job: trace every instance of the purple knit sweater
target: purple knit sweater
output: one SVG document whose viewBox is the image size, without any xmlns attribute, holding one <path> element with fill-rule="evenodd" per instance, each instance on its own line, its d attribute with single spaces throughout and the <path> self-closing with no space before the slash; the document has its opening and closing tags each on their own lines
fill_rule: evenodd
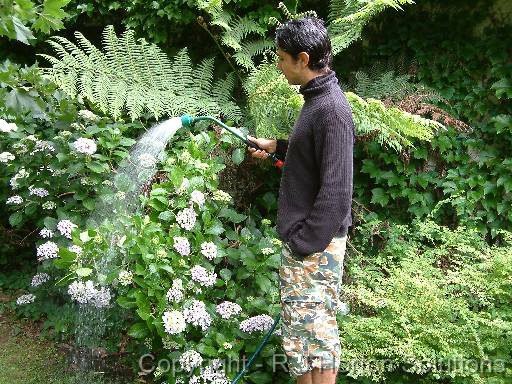
<svg viewBox="0 0 512 384">
<path fill-rule="evenodd" d="M 316 252 L 323 251 L 335 236 L 345 236 L 351 223 L 351 206 L 353 183 L 353 147 L 355 136 L 351 110 L 344 94 L 339 85 L 334 71 L 330 71 L 326 74 L 316 77 L 301 87 L 300 92 L 304 95 L 305 102 L 288 141 L 282 140 L 277 141 L 276 155 L 285 160 L 279 191 L 277 226 L 277 230 L 281 238 L 290 248 L 298 259 Z"/>
</svg>

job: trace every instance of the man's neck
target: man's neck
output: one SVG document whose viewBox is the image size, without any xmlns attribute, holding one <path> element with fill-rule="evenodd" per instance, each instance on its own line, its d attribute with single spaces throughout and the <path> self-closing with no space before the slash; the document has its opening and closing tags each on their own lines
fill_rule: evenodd
<svg viewBox="0 0 512 384">
<path fill-rule="evenodd" d="M 304 75 L 301 80 L 300 85 L 302 86 L 306 84 L 313 79 L 319 76 L 325 75 L 328 71 L 328 67 L 324 69 L 319 71 L 308 70 L 304 72 Z"/>
</svg>

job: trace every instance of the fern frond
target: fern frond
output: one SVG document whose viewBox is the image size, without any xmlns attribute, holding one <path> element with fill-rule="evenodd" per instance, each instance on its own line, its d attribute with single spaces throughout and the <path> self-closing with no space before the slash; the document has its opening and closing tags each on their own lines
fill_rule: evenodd
<svg viewBox="0 0 512 384">
<path fill-rule="evenodd" d="M 80 95 L 105 113 L 117 119 L 126 113 L 134 120 L 148 112 L 157 118 L 168 115 L 204 113 L 218 116 L 224 113 L 237 122 L 241 117 L 241 110 L 230 97 L 234 83 L 232 79 L 222 84 L 228 94 L 222 96 L 212 88 L 214 67 L 213 59 L 204 60 L 195 70 L 186 49 L 179 51 L 172 61 L 155 45 L 149 43 L 142 39 L 136 40 L 133 31 L 127 31 L 119 37 L 110 25 L 103 33 L 103 51 L 99 50 L 80 34 L 76 34 L 78 46 L 63 37 L 55 37 L 50 40 L 50 44 L 57 53 L 57 57 L 41 55 L 53 65 L 44 71 L 45 75 L 56 83 L 59 87 L 72 96 Z"/>
<path fill-rule="evenodd" d="M 445 127 L 441 124 L 432 120 L 426 119 L 420 116 L 411 114 L 395 107 L 387 107 L 379 100 L 370 98 L 365 100 L 352 92 L 345 92 L 351 107 L 357 135 L 370 137 L 376 140 L 382 145 L 388 146 L 399 152 L 405 146 L 412 146 L 414 140 L 429 141 L 433 138 L 434 132 Z"/>
<path fill-rule="evenodd" d="M 328 29 L 331 37 L 332 49 L 334 55 L 339 53 L 353 42 L 361 37 L 363 27 L 373 18 L 380 13 L 389 8 L 393 8 L 398 10 L 402 10 L 402 5 L 409 4 L 414 4 L 414 0 L 331 0 L 329 8 L 329 14 L 328 19 L 330 23 Z"/>
<path fill-rule="evenodd" d="M 220 12 L 212 15 L 212 19 L 211 24 L 214 25 L 218 26 L 222 28 L 227 31 L 231 31 L 230 23 L 232 19 L 232 15 L 228 12 L 226 11 L 222 11 Z"/>
<path fill-rule="evenodd" d="M 219 80 L 214 84 L 213 91 L 213 95 L 219 107 L 220 111 L 229 119 L 233 121 L 240 121 L 242 118 L 242 114 L 240 109 L 234 100 L 232 96 L 235 85 L 235 77 L 233 73 L 228 73 L 227 77 Z"/>
<path fill-rule="evenodd" d="M 262 36 L 266 33 L 265 29 L 260 26 L 257 22 L 248 17 L 238 17 L 231 20 L 229 24 L 230 30 L 227 30 L 223 35 L 221 39 L 222 43 L 227 46 L 230 47 L 236 51 L 242 48 L 241 41 L 249 35 L 253 33 Z"/>
<path fill-rule="evenodd" d="M 266 39 L 262 39 L 260 40 L 252 41 L 243 43 L 240 49 L 233 56 L 238 65 L 242 66 L 246 69 L 250 69 L 254 68 L 254 57 L 262 54 L 266 51 L 273 48 L 275 43 L 270 40 Z"/>
</svg>

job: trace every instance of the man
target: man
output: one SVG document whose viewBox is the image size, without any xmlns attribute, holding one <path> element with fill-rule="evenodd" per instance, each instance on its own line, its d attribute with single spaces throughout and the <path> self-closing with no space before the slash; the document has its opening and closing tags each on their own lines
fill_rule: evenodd
<svg viewBox="0 0 512 384">
<path fill-rule="evenodd" d="M 264 150 L 249 149 L 253 157 L 265 158 L 272 152 L 285 161 L 279 191 L 277 229 L 283 242 L 282 265 L 279 272 L 282 310 L 283 345 L 291 375 L 297 378 L 297 384 L 335 384 L 341 351 L 336 316 L 348 227 L 352 224 L 351 217 L 354 128 L 350 108 L 333 72 L 330 68 L 332 59 L 330 39 L 321 20 L 309 17 L 285 22 L 276 31 L 277 54 L 279 58 L 278 67 L 291 85 L 299 85 L 305 102 L 288 141 L 248 137 Z"/>
</svg>

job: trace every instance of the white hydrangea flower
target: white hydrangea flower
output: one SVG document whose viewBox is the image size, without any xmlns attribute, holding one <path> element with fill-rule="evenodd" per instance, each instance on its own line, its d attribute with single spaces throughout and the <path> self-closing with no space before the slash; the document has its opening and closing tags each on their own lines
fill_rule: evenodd
<svg viewBox="0 0 512 384">
<path fill-rule="evenodd" d="M 184 237 L 177 236 L 173 238 L 174 242 L 174 247 L 179 254 L 183 256 L 188 256 L 190 253 L 190 244 L 188 239 Z"/>
<path fill-rule="evenodd" d="M 166 332 L 172 335 L 181 333 L 185 330 L 186 326 L 185 317 L 180 311 L 173 310 L 164 312 L 162 318 L 164 327 Z"/>
<path fill-rule="evenodd" d="M 0 119 L 0 131 L 6 133 L 17 131 L 18 126 L 14 123 L 9 123 L 6 121 L 2 119 Z"/>
<path fill-rule="evenodd" d="M 15 160 L 15 156 L 9 152 L 3 152 L 1 153 L 0 154 L 0 162 L 5 163 L 9 162 L 10 161 Z"/>
<path fill-rule="evenodd" d="M 182 162 L 187 163 L 189 163 L 192 159 L 191 153 L 186 150 L 185 150 L 180 153 L 179 158 Z"/>
<path fill-rule="evenodd" d="M 273 323 L 273 319 L 268 315 L 258 315 L 245 320 L 240 323 L 240 330 L 244 332 L 249 333 L 260 331 L 267 331 L 272 327 Z"/>
<path fill-rule="evenodd" d="M 233 347 L 231 343 L 227 342 L 224 342 L 223 344 L 223 348 L 226 350 L 232 349 L 232 347 Z"/>
<path fill-rule="evenodd" d="M 55 243 L 51 241 L 46 241 L 48 242 L 44 243 L 37 247 L 37 249 L 36 253 L 38 261 L 43 261 L 49 259 L 57 258 L 58 256 L 58 252 L 59 248 L 56 243 Z"/>
<path fill-rule="evenodd" d="M 184 297 L 183 290 L 183 284 L 181 279 L 174 279 L 173 282 L 172 286 L 168 291 L 166 295 L 168 301 L 171 302 L 180 302 L 183 298 Z"/>
<path fill-rule="evenodd" d="M 144 168 L 151 168 L 155 166 L 157 162 L 157 159 L 152 155 L 148 153 L 144 153 L 140 155 L 139 154 L 138 159 L 139 165 Z"/>
<path fill-rule="evenodd" d="M 97 150 L 97 146 L 94 140 L 86 138 L 80 138 L 73 142 L 72 146 L 76 152 L 88 155 L 90 155 L 94 154 Z"/>
<path fill-rule="evenodd" d="M 199 207 L 202 207 L 203 206 L 205 202 L 205 198 L 204 194 L 201 191 L 195 190 L 191 193 L 191 196 L 190 200 L 192 203 L 196 203 Z"/>
<path fill-rule="evenodd" d="M 203 242 L 201 245 L 201 254 L 203 254 L 207 259 L 212 260 L 216 258 L 217 254 L 217 246 L 212 242 Z"/>
<path fill-rule="evenodd" d="M 197 282 L 201 285 L 205 287 L 210 287 L 214 285 L 216 283 L 217 275 L 215 272 L 208 272 L 204 267 L 197 265 L 195 265 L 191 270 L 191 276 L 193 281 Z"/>
<path fill-rule="evenodd" d="M 199 353 L 193 350 L 188 350 L 181 355 L 179 359 L 180 365 L 185 371 L 190 372 L 195 368 L 200 366 L 202 364 L 203 360 L 203 359 Z"/>
<path fill-rule="evenodd" d="M 187 230 L 191 230 L 194 226 L 196 222 L 196 212 L 191 208 L 186 208 L 177 213 L 176 219 L 178 223 L 183 229 Z"/>
<path fill-rule="evenodd" d="M 86 120 L 93 122 L 96 122 L 100 120 L 100 117 L 95 114 L 91 111 L 87 110 L 81 110 L 78 112 L 78 116 L 83 119 Z"/>
<path fill-rule="evenodd" d="M 16 153 L 21 155 L 22 154 L 26 153 L 28 150 L 27 146 L 24 144 L 19 142 L 14 144 L 13 144 L 12 148 L 16 151 Z"/>
<path fill-rule="evenodd" d="M 231 200 L 231 196 L 227 193 L 221 190 L 216 190 L 212 192 L 213 196 L 213 200 L 223 202 L 230 202 Z"/>
<path fill-rule="evenodd" d="M 119 274 L 118 279 L 119 283 L 124 286 L 127 286 L 131 284 L 133 279 L 133 273 L 130 271 L 121 271 Z"/>
<path fill-rule="evenodd" d="M 224 301 L 216 306 L 216 310 L 219 315 L 224 319 L 229 319 L 240 314 L 242 310 L 241 306 L 236 303 L 231 302 L 227 301 Z"/>
<path fill-rule="evenodd" d="M 30 175 L 29 172 L 26 171 L 25 168 L 21 168 L 10 180 L 10 185 L 12 189 L 17 189 L 19 186 L 18 180 L 21 179 L 26 178 Z"/>
<path fill-rule="evenodd" d="M 50 276 L 46 273 L 38 273 L 32 277 L 31 286 L 33 287 L 37 287 L 49 281 L 50 280 Z"/>
<path fill-rule="evenodd" d="M 28 304 L 34 302 L 35 298 L 36 298 L 35 295 L 31 294 L 26 294 L 17 298 L 16 304 L 19 305 L 23 305 Z"/>
<path fill-rule="evenodd" d="M 47 238 L 52 238 L 54 236 L 54 232 L 52 230 L 45 228 L 43 228 L 39 233 L 41 237 L 46 239 Z"/>
<path fill-rule="evenodd" d="M 202 331 L 206 331 L 212 323 L 212 319 L 209 313 L 207 312 L 205 303 L 199 300 L 193 300 L 191 304 L 184 310 L 183 315 L 187 322 L 193 325 L 202 329 Z"/>
<path fill-rule="evenodd" d="M 282 245 L 282 241 L 281 240 L 276 238 L 273 238 L 270 240 L 272 244 L 276 246 L 280 246 Z"/>
<path fill-rule="evenodd" d="M 78 255 L 81 255 L 82 251 L 82 247 L 81 247 L 77 245 L 73 245 L 68 248 L 69 250 L 70 251 Z"/>
<path fill-rule="evenodd" d="M 34 188 L 33 186 L 29 186 L 29 195 L 37 196 L 43 198 L 41 197 L 45 197 L 49 196 L 49 191 L 43 188 Z"/>
<path fill-rule="evenodd" d="M 81 304 L 92 304 L 97 308 L 101 308 L 105 307 L 109 305 L 111 299 L 111 295 L 109 289 L 105 287 L 98 289 L 95 287 L 93 281 L 89 280 L 84 283 L 80 281 L 75 281 L 69 285 L 68 290 L 68 294 L 71 296 L 72 300 L 76 301 Z"/>
<path fill-rule="evenodd" d="M 57 230 L 64 236 L 69 239 L 71 239 L 71 233 L 73 229 L 77 227 L 77 225 L 73 223 L 69 220 L 65 219 L 58 222 L 57 226 Z"/>
<path fill-rule="evenodd" d="M 274 253 L 274 250 L 272 248 L 266 247 L 267 248 L 262 248 L 261 251 L 263 255 L 268 255 Z"/>
<path fill-rule="evenodd" d="M 24 201 L 22 197 L 18 195 L 14 195 L 14 196 L 9 197 L 6 202 L 6 204 L 19 205 L 23 203 L 23 201 Z"/>
</svg>

